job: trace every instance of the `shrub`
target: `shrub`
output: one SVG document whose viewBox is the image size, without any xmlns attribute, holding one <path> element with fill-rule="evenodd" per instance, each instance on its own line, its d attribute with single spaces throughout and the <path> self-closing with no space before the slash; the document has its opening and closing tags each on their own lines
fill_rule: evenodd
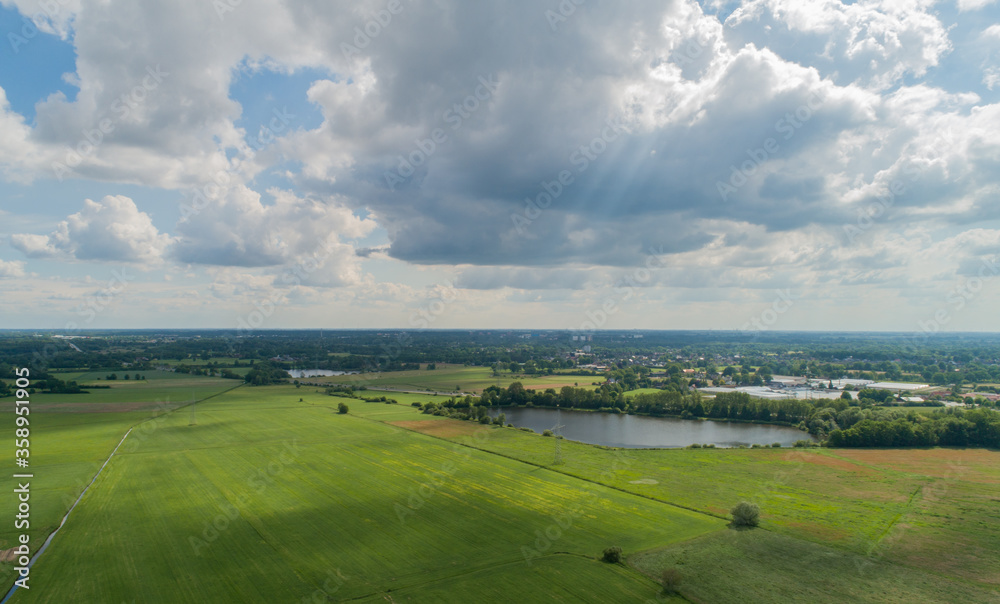
<svg viewBox="0 0 1000 604">
<path fill-rule="evenodd" d="M 604 550 L 602 560 L 609 563 L 620 563 L 622 560 L 622 548 L 618 546 L 612 546 Z"/>
<path fill-rule="evenodd" d="M 347 404 L 342 402 L 341 402 L 339 403 L 338 404 L 338 413 L 342 414 L 346 414 L 349 412 L 349 408 Z"/>
<path fill-rule="evenodd" d="M 783 445 L 779 442 L 774 442 L 776 443 L 772 443 L 771 446 L 773 448 L 781 448 L 782 446 Z"/>
<path fill-rule="evenodd" d="M 675 568 L 667 568 L 662 571 L 661 578 L 661 583 L 666 593 L 675 593 L 682 581 L 682 576 L 679 570 Z"/>
<path fill-rule="evenodd" d="M 414 407 L 418 407 L 417 408 L 421 407 L 421 403 L 418 402 L 414 402 L 410 404 L 412 405 L 410 406 Z"/>
<path fill-rule="evenodd" d="M 752 502 L 742 501 L 732 508 L 731 513 L 733 518 L 732 525 L 737 526 L 756 527 L 759 523 L 760 507 Z"/>
<path fill-rule="evenodd" d="M 542 436 L 553 436 L 553 432 L 550 430 L 547 429 L 542 432 Z"/>
</svg>

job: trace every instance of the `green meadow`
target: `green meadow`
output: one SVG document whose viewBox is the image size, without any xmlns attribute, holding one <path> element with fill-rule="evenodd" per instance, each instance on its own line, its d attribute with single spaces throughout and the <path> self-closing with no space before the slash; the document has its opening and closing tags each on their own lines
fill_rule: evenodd
<svg viewBox="0 0 1000 604">
<path fill-rule="evenodd" d="M 943 602 L 1000 602 L 1000 518 L 997 511 L 1000 452 L 953 449 L 902 450 L 730 449 L 614 450 L 560 439 L 561 463 L 555 464 L 555 438 L 422 414 L 410 404 L 435 399 L 430 395 L 371 391 L 399 401 L 392 405 L 323 395 L 315 386 L 230 389 L 175 412 L 33 413 L 33 544 L 47 534 L 130 426 L 133 431 L 32 570 L 31 590 L 17 590 L 11 602 L 481 602 L 504 601 L 620 602 L 772 602 L 776 601 Z M 744 498 L 761 504 L 762 526 L 745 532 L 728 528 L 727 509 Z M 683 579 L 677 596 L 665 596 L 657 582 L 663 569 L 677 569 Z M 599 561 L 604 547 L 622 546 L 626 559 L 621 565 Z M 13 515 L 12 500 L 3 498 L 0 513 Z M 13 582 L 12 564 L 2 563 L 6 584 Z M 8 548 L 16 531 L 0 532 Z M 349 404 L 349 414 L 336 413 L 340 401 Z"/>
<path fill-rule="evenodd" d="M 390 389 L 444 392 L 455 392 L 457 387 L 462 393 L 477 393 L 492 385 L 508 386 L 515 381 L 519 381 L 528 389 L 561 388 L 562 386 L 578 384 L 582 386 L 590 385 L 598 377 L 559 374 L 536 376 L 512 374 L 504 370 L 498 379 L 488 367 L 469 367 L 458 365 L 437 364 L 436 369 L 428 370 L 423 367 L 419 370 L 379 373 L 368 373 L 318 378 L 305 378 L 311 383 L 363 385 L 371 389 L 385 388 Z"/>
<path fill-rule="evenodd" d="M 325 590 L 333 600 L 378 598 L 397 591 L 404 600 L 425 601 L 423 593 L 439 594 L 441 601 L 489 601 L 493 593 L 524 601 L 555 589 L 568 601 L 639 600 L 656 596 L 656 584 L 636 570 L 597 562 L 603 549 L 614 544 L 635 552 L 721 530 L 721 520 L 356 415 L 335 413 L 335 399 L 291 387 L 240 389 L 198 404 L 194 424 L 185 410 L 167 415 L 134 446 L 121 448 L 32 572 L 32 590 L 18 590 L 12 601 L 181 602 L 301 601 Z M 375 408 L 406 412 L 401 406 L 358 402 Z M 505 430 L 485 427 L 483 439 Z"/>
</svg>

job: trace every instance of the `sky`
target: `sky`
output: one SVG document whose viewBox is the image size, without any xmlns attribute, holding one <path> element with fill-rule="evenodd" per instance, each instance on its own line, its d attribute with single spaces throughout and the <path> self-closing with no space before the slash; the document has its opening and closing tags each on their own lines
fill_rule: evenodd
<svg viewBox="0 0 1000 604">
<path fill-rule="evenodd" d="M 1000 4 L 995 0 L 794 0 L 693 1 L 493 0 L 168 0 L 0 0 L 0 328 L 78 330 L 105 328 L 433 328 L 1000 331 Z"/>
</svg>

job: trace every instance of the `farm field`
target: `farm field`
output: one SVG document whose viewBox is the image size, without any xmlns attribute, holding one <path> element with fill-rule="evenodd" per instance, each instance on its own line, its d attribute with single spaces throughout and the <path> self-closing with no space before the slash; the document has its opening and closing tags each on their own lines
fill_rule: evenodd
<svg viewBox="0 0 1000 604">
<path fill-rule="evenodd" d="M 66 373 L 54 375 L 59 379 L 77 381 L 80 385 L 93 384 L 111 387 L 95 389 L 85 394 L 63 394 L 35 393 L 32 397 L 32 405 L 41 409 L 43 405 L 58 403 L 89 404 L 128 403 L 149 403 L 180 404 L 201 400 L 239 386 L 241 382 L 237 380 L 196 376 L 159 371 L 142 372 L 147 380 L 103 380 L 97 381 L 97 377 L 104 377 L 110 372 Z M 49 410 L 58 410 L 57 406 Z"/>
<path fill-rule="evenodd" d="M 836 552 L 902 565 L 939 576 L 956 577 L 986 590 L 979 597 L 1000 600 L 1000 575 L 994 563 L 1000 552 L 1000 452 L 978 449 L 843 450 L 805 449 L 610 450 L 565 440 L 560 444 L 563 463 L 553 467 L 555 439 L 505 428 L 483 442 L 469 438 L 475 424 L 447 419 L 450 424 L 427 423 L 427 416 L 413 411 L 413 420 L 396 421 L 398 425 L 648 497 L 723 517 L 736 500 L 749 499 L 761 504 L 763 530 L 833 548 Z M 606 474 L 611 459 L 625 465 L 624 471 Z"/>
<path fill-rule="evenodd" d="M 479 367 L 438 364 L 435 370 L 418 370 L 380 373 L 370 373 L 307 379 L 311 383 L 366 385 L 370 389 L 385 388 L 445 392 L 455 392 L 457 385 L 462 393 L 479 393 L 489 386 L 498 384 L 498 378 L 492 375 L 492 370 L 487 367 Z M 511 374 L 505 371 L 500 375 L 499 382 L 502 387 L 508 386 L 515 381 L 519 381 L 527 388 L 535 389 L 556 388 L 577 384 L 588 387 L 598 377 L 560 374 L 534 376 Z"/>
<path fill-rule="evenodd" d="M 298 601 L 333 585 L 337 599 L 377 599 L 388 592 L 419 601 L 425 585 L 430 593 L 451 594 L 442 601 L 482 601 L 499 590 L 518 601 L 554 589 L 570 601 L 640 600 L 656 596 L 657 586 L 635 570 L 595 562 L 605 547 L 618 544 L 628 551 L 641 551 L 723 529 L 724 521 L 369 419 L 334 412 L 339 399 L 287 387 L 242 388 L 198 405 L 197 425 L 191 426 L 186 412 L 169 414 L 137 444 L 118 453 L 33 570 L 33 589 L 16 591 L 12 602 L 87 601 L 101 602 L 256 601 Z M 354 406 L 405 412 L 405 406 L 357 402 Z M 484 428 L 487 435 L 504 429 Z"/>
<path fill-rule="evenodd" d="M 18 590 L 10 602 L 87 601 L 113 602 L 252 601 L 466 602 L 470 601 L 685 602 L 857 601 L 862 602 L 1000 602 L 1000 580 L 994 562 L 1000 553 L 996 499 L 1000 490 L 1000 453 L 981 449 L 867 450 L 770 449 L 614 450 L 561 440 L 562 463 L 553 465 L 555 438 L 423 414 L 409 404 L 448 397 L 372 391 L 361 394 L 397 399 L 399 405 L 328 396 L 314 387 L 286 385 L 230 390 L 196 405 L 194 426 L 186 409 L 158 417 L 141 413 L 38 413 L 36 422 L 40 494 L 32 540 L 49 532 L 128 427 L 139 423 L 32 571 L 33 590 Z M 757 501 L 763 509 L 761 529 L 739 532 L 726 527 L 728 509 L 741 498 Z M 655 581 L 664 567 L 682 570 L 681 597 L 664 597 Z M 628 564 L 612 565 L 598 561 L 603 548 L 621 545 Z M 13 580 L 12 564 L 2 564 L 5 581 Z M 348 416 L 335 412 L 340 401 L 351 407 Z"/>
</svg>

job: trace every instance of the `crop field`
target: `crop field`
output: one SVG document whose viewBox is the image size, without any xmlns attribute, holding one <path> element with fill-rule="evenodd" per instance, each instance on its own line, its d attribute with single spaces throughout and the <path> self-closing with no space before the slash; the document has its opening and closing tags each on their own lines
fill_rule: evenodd
<svg viewBox="0 0 1000 604">
<path fill-rule="evenodd" d="M 1000 453 L 986 450 L 936 449 L 919 450 L 715 449 L 615 450 L 560 440 L 562 463 L 554 464 L 555 438 L 422 414 L 409 404 L 447 397 L 370 391 L 400 401 L 393 404 L 327 396 L 314 387 L 286 385 L 232 390 L 174 413 L 39 413 L 35 425 L 38 502 L 33 511 L 33 541 L 50 531 L 129 426 L 138 425 L 32 570 L 32 590 L 18 590 L 10 602 L 342 601 L 377 602 L 561 601 L 566 602 L 768 602 L 795 599 L 820 602 L 1000 602 L 998 511 Z M 761 528 L 743 532 L 727 528 L 727 510 L 742 498 L 762 505 Z M 655 581 L 665 567 L 681 570 L 681 599 L 664 596 Z M 598 561 L 603 548 L 621 545 L 628 564 L 613 565 Z M 6 584 L 13 580 L 12 564 L 2 563 Z M 341 401 L 351 408 L 346 416 L 335 411 Z M 9 545 L 13 532 L 0 533 Z"/>
<path fill-rule="evenodd" d="M 65 374 L 56 374 L 55 377 L 65 380 L 74 380 L 83 385 L 92 384 L 110 387 L 94 389 L 87 393 L 65 394 L 35 393 L 32 397 L 32 404 L 39 407 L 54 403 L 97 404 L 120 403 L 162 403 L 179 404 L 207 398 L 238 386 L 242 383 L 237 380 L 188 375 L 171 372 L 150 371 L 143 373 L 147 380 L 105 380 L 97 381 L 96 378 L 106 376 L 108 372 L 100 372 Z"/>
<path fill-rule="evenodd" d="M 384 388 L 445 392 L 453 392 L 457 389 L 464 393 L 477 393 L 492 385 L 498 384 L 498 377 L 493 376 L 490 368 L 438 364 L 435 370 L 424 369 L 398 372 L 371 373 L 315 378 L 308 378 L 308 382 L 335 384 L 349 384 L 364 385 L 371 389 Z M 556 388 L 578 384 L 582 386 L 589 385 L 597 378 L 590 376 L 562 375 L 557 374 L 534 376 L 511 374 L 504 370 L 499 379 L 499 383 L 503 388 L 518 380 L 527 388 L 535 389 Z"/>
<path fill-rule="evenodd" d="M 257 601 L 298 602 L 319 591 L 337 599 L 378 599 L 389 592 L 403 600 L 425 601 L 423 593 L 440 593 L 442 601 L 487 601 L 492 593 L 522 601 L 551 591 L 570 601 L 640 600 L 655 597 L 657 585 L 633 569 L 596 562 L 605 546 L 619 545 L 631 552 L 660 547 L 724 528 L 721 520 L 362 417 L 335 413 L 337 399 L 289 387 L 240 389 L 198 404 L 195 426 L 184 410 L 164 417 L 133 446 L 120 450 L 32 571 L 32 590 L 18 590 L 11 602 L 93 601 L 98 602 Z M 352 407 L 406 412 L 406 407 L 355 401 Z M 483 427 L 482 441 L 505 429 Z"/>
<path fill-rule="evenodd" d="M 904 580 L 908 568 L 946 581 L 921 592 L 929 602 L 948 593 L 951 577 L 972 585 L 973 601 L 1000 601 L 1000 570 L 996 565 L 1000 550 L 1000 452 L 980 449 L 839 450 L 815 449 L 676 449 L 615 451 L 565 440 L 560 442 L 562 463 L 553 466 L 555 439 L 511 429 L 500 430 L 484 443 L 470 440 L 467 433 L 448 428 L 446 424 L 423 424 L 429 416 L 412 411 L 412 420 L 394 420 L 395 424 L 669 503 L 724 517 L 734 502 L 745 499 L 758 503 L 762 509 L 761 527 L 773 536 L 807 542 L 801 546 L 830 550 L 822 555 L 841 556 L 851 564 L 876 563 L 891 569 L 885 574 Z M 612 455 L 621 461 L 625 469 L 610 475 L 605 472 Z M 728 601 L 719 592 L 710 597 L 691 594 L 696 601 Z M 788 581 L 796 581 L 794 568 L 788 567 Z M 767 541 L 768 547 L 784 548 L 780 541 Z M 762 577 L 781 569 L 761 568 Z M 748 554 L 732 552 L 733 562 Z M 888 583 L 884 588 L 896 595 L 896 588 Z M 898 601 L 906 601 L 905 590 L 898 593 Z M 719 581 L 705 574 L 705 582 Z M 469 422 L 446 421 L 460 426 Z"/>
</svg>

